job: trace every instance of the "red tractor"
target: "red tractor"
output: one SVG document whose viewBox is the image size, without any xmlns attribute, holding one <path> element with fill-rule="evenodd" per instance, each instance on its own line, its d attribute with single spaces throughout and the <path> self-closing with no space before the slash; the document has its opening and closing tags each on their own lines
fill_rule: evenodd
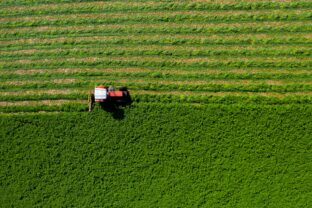
<svg viewBox="0 0 312 208">
<path fill-rule="evenodd" d="M 125 87 L 120 87 L 119 90 L 115 90 L 115 88 L 111 86 L 110 87 L 102 86 L 96 86 L 95 89 L 90 92 L 88 102 L 89 100 L 89 111 L 90 113 L 93 109 L 95 102 L 99 102 L 102 106 L 105 105 L 109 106 L 116 105 L 120 105 L 127 104 L 131 102 L 130 94 L 127 88 Z"/>
</svg>

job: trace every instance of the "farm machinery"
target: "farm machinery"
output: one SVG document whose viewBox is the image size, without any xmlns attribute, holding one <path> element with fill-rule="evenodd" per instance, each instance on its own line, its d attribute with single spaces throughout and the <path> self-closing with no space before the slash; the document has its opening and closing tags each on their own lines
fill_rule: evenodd
<svg viewBox="0 0 312 208">
<path fill-rule="evenodd" d="M 130 94 L 127 88 L 125 87 L 121 87 L 117 90 L 113 87 L 112 86 L 108 87 L 104 86 L 96 86 L 89 94 L 88 103 L 89 107 L 89 111 L 90 113 L 93 109 L 95 103 L 99 103 L 103 107 L 109 107 L 121 105 L 126 105 L 130 103 L 131 103 L 131 99 Z"/>
</svg>

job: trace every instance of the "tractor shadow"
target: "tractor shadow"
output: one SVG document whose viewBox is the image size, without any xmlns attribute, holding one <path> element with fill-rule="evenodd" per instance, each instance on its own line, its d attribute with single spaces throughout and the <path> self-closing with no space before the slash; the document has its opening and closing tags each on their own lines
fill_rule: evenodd
<svg viewBox="0 0 312 208">
<path fill-rule="evenodd" d="M 111 114 L 114 119 L 119 120 L 123 120 L 125 116 L 124 106 L 125 107 L 131 105 L 131 102 L 124 104 L 112 104 L 100 103 L 100 105 L 101 109 Z"/>
</svg>

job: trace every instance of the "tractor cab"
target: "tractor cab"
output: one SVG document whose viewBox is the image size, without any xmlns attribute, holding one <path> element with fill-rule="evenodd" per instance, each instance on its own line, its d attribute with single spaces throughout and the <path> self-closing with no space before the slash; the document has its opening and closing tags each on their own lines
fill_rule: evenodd
<svg viewBox="0 0 312 208">
<path fill-rule="evenodd" d="M 107 101 L 108 93 L 107 93 L 108 91 L 106 87 L 104 86 L 97 86 L 96 88 L 95 86 L 94 92 L 94 96 L 95 102 L 103 102 Z"/>
</svg>

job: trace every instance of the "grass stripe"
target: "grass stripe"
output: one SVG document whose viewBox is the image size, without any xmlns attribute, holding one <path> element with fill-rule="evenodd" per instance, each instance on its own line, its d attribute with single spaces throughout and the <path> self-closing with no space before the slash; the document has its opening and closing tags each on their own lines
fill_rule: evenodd
<svg viewBox="0 0 312 208">
<path fill-rule="evenodd" d="M 137 56 L 142 56 L 175 57 L 179 58 L 183 57 L 187 58 L 194 57 L 269 57 L 267 56 L 274 57 L 312 57 L 312 49 L 288 49 L 284 50 L 280 49 L 257 49 L 249 50 L 251 49 L 221 50 L 213 49 L 203 50 L 181 49 L 169 49 L 165 50 L 161 49 L 139 49 L 135 48 L 119 49 L 105 49 L 101 48 L 96 50 L 95 49 L 85 50 L 80 49 L 70 50 L 39 51 L 26 51 L 15 53 L 0 53 L 0 60 L 18 60 L 22 59 L 27 60 L 40 60 L 44 58 L 49 57 L 49 59 L 62 57 L 63 58 L 73 58 L 94 57 L 98 57 L 98 58 L 110 56 L 122 56 L 126 57 Z"/>
<path fill-rule="evenodd" d="M 14 102 L 10 101 L 2 101 L 0 102 L 0 106 L 22 106 L 29 105 L 27 106 L 38 105 L 48 105 L 46 106 L 53 105 L 60 105 L 68 103 L 82 103 L 86 104 L 87 102 L 87 100 L 86 99 L 82 100 L 75 99 L 77 100 L 74 102 L 72 100 L 56 99 L 49 99 L 47 100 L 27 100 Z"/>
<path fill-rule="evenodd" d="M 69 73 L 92 72 L 120 72 L 124 73 L 137 72 L 137 73 L 144 72 L 155 72 L 155 70 L 149 68 L 129 67 L 121 67 L 115 68 L 111 67 L 101 68 L 82 68 L 76 67 L 78 68 L 65 68 L 51 69 L 47 68 L 33 69 L 29 69 L 7 70 L 1 70 L 0 75 L 14 74 L 25 75 L 25 74 L 48 73 L 65 73 L 63 74 Z M 235 68 L 231 69 L 225 69 L 221 70 L 217 69 L 195 69 L 191 70 L 175 69 L 165 69 L 159 68 L 156 72 L 164 73 L 185 74 L 211 74 L 223 72 L 226 73 L 261 73 L 294 74 L 306 74 L 306 73 L 310 74 L 311 70 L 298 70 L 289 69 L 285 68 L 281 70 L 279 69 L 269 69 L 271 68 L 261 69 L 248 68 L 240 69 Z"/>
<path fill-rule="evenodd" d="M 65 68 L 89 68 L 118 67 L 141 67 L 153 69 L 181 69 L 185 70 L 202 69 L 228 69 L 239 68 L 243 69 L 248 68 L 256 68 L 263 69 L 267 68 L 276 69 L 282 69 L 286 68 L 296 70 L 311 69 L 312 63 L 311 61 L 244 61 L 239 61 L 235 60 L 229 61 L 199 61 L 195 61 L 187 63 L 176 61 L 162 60 L 164 61 L 148 61 L 142 60 L 142 61 L 133 59 L 123 60 L 114 60 L 111 58 L 108 60 L 92 59 L 88 60 L 81 60 L 65 61 L 61 60 L 57 61 L 46 61 L 27 63 L 19 63 L 15 62 L 4 64 L 0 64 L 0 69 L 8 70 L 25 69 L 34 69 L 47 68 L 54 69 L 67 67 Z"/>
<path fill-rule="evenodd" d="M 210 30 L 216 27 L 219 28 L 242 28 L 259 27 L 266 26 L 267 28 L 278 27 L 287 27 L 285 28 L 302 27 L 310 26 L 312 25 L 301 21 L 286 22 L 280 21 L 270 21 L 266 22 L 239 22 L 235 23 L 227 22 L 218 23 L 214 22 L 196 23 L 190 23 L 186 25 L 182 23 L 169 22 L 157 23 L 144 23 L 146 22 L 120 24 L 116 23 L 117 24 L 83 25 L 76 25 L 54 26 L 43 26 L 31 28 L 18 28 L 9 30 L 5 29 L 1 29 L 0 32 L 6 34 L 14 34 L 18 32 L 28 33 L 35 32 L 40 32 L 60 30 L 62 33 L 68 31 L 88 31 L 92 30 L 97 31 L 105 30 L 120 30 L 129 32 L 133 30 L 134 31 L 140 31 L 143 29 L 156 30 L 167 29 L 168 31 L 180 29 L 181 30 L 189 28 L 193 30 L 203 29 Z M 117 37 L 120 34 L 116 34 Z"/>
<path fill-rule="evenodd" d="M 195 85 L 216 84 L 246 85 L 253 84 L 281 85 L 286 84 L 290 85 L 295 84 L 299 84 L 297 83 L 308 85 L 312 83 L 311 80 L 294 81 L 290 80 L 281 80 L 259 79 L 208 79 L 189 79 L 191 80 L 183 79 L 161 79 L 152 77 L 150 78 L 134 77 L 130 76 L 126 77 L 113 77 L 105 76 L 107 77 L 95 76 L 91 77 L 93 78 L 87 77 L 69 77 L 53 78 L 55 79 L 49 78 L 39 78 L 31 80 L 17 79 L 13 79 L 9 81 L 4 81 L 2 82 L 5 86 L 10 85 L 15 85 L 17 86 L 31 84 L 46 84 L 50 82 L 56 84 L 70 83 L 72 84 L 85 82 L 88 83 L 104 83 L 102 82 L 110 83 L 115 82 L 127 84 L 129 82 L 133 83 L 150 84 L 164 84 L 166 85 L 171 84 L 178 85 L 191 84 Z"/>
<path fill-rule="evenodd" d="M 187 3 L 144 3 L 146 4 L 139 3 L 133 4 L 127 2 L 119 3 L 114 3 L 102 5 L 86 3 L 84 4 L 72 4 L 50 5 L 27 7 L 23 7 L 0 10 L 0 17 L 13 16 L 27 16 L 42 15 L 63 14 L 92 13 L 96 13 L 123 12 L 130 12 L 153 11 L 200 11 L 223 10 L 244 10 L 248 11 L 255 10 L 280 9 L 289 9 L 312 8 L 312 3 L 307 1 L 299 1 L 297 2 L 254 2 L 250 3 L 246 2 L 241 3 L 223 4 L 210 3 L 208 4 L 203 2 Z"/>
<path fill-rule="evenodd" d="M 0 112 L 5 113 L 24 112 L 86 112 L 88 107 L 86 103 L 83 103 L 75 101 L 71 101 L 71 102 L 59 104 L 51 105 L 42 104 L 38 103 L 38 105 L 28 105 L 8 106 L 0 106 Z"/>
<path fill-rule="evenodd" d="M 17 6 L 21 6 L 25 7 L 42 5 L 43 6 L 52 6 L 58 4 L 63 4 L 61 5 L 68 4 L 83 4 L 90 3 L 97 4 L 101 3 L 102 4 L 114 2 L 115 3 L 124 3 L 124 1 L 120 0 L 104 0 L 106 1 L 100 0 L 79 0 L 78 2 L 73 0 L 38 0 L 34 1 L 28 0 L 21 0 L 17 1 L 13 0 L 8 0 L 0 2 L 0 5 L 4 7 L 12 7 L 16 8 Z M 169 2 L 165 0 L 157 0 L 159 1 L 151 0 L 127 0 L 128 3 L 142 3 Z M 238 2 L 235 0 L 222 0 L 218 2 L 221 3 L 226 4 L 233 3 L 231 4 L 236 3 Z M 208 3 L 215 3 L 215 0 L 198 0 L 195 2 Z M 293 2 L 293 0 L 277 0 L 274 2 L 289 2 Z M 244 0 L 243 2 L 251 3 L 253 2 L 257 2 L 257 0 Z M 185 0 L 182 2 L 187 3 L 192 3 L 195 1 L 189 0 Z M 174 1 L 169 1 L 172 3 L 176 3 L 180 1 L 172 0 Z"/>
<path fill-rule="evenodd" d="M 77 37 L 91 35 L 105 35 L 115 35 L 119 34 L 122 36 L 130 34 L 205 34 L 209 35 L 216 34 L 232 34 L 267 33 L 308 33 L 312 32 L 312 25 L 302 23 L 298 25 L 284 26 L 268 26 L 270 25 L 262 26 L 220 26 L 210 27 L 200 26 L 196 27 L 192 26 L 188 26 L 172 27 L 164 25 L 160 26 L 155 26 L 137 27 L 133 25 L 132 27 L 128 27 L 111 28 L 108 26 L 102 29 L 94 29 L 68 30 L 60 29 L 56 30 L 36 31 L 28 31 L 4 32 L 0 34 L 0 38 L 4 40 L 9 39 L 27 38 L 40 37 L 50 38 L 59 36 L 66 37 Z"/>
<path fill-rule="evenodd" d="M 246 11 L 238 10 L 234 11 L 227 10 L 223 11 L 172 11 L 169 13 L 166 11 L 161 11 L 151 12 L 147 11 L 133 14 L 129 15 L 130 14 L 122 12 L 106 13 L 102 13 L 96 14 L 92 13 L 80 14 L 75 14 L 53 15 L 37 16 L 5 17 L 0 17 L 1 22 L 9 22 L 18 21 L 22 22 L 27 21 L 38 21 L 43 19 L 43 18 L 47 21 L 63 20 L 84 19 L 93 19 L 93 20 L 97 19 L 120 18 L 122 19 L 128 17 L 130 21 L 130 19 L 142 18 L 145 16 L 150 16 L 150 18 L 161 17 L 171 17 L 187 15 L 198 16 L 229 16 L 242 15 L 246 15 Z M 280 15 L 287 15 L 285 14 L 294 15 L 298 15 L 311 12 L 311 9 L 302 9 L 290 10 L 277 9 L 273 10 L 259 10 L 249 11 L 248 14 L 253 15 L 273 15 L 271 16 Z"/>
<path fill-rule="evenodd" d="M 84 80 L 96 78 L 102 78 L 114 80 L 123 79 L 132 79 L 143 78 L 147 81 L 150 79 L 159 79 L 162 81 L 170 80 L 175 81 L 179 81 L 188 80 L 191 82 L 195 80 L 208 80 L 206 81 L 215 80 L 248 80 L 252 81 L 261 80 L 273 80 L 282 81 L 289 80 L 287 81 L 297 82 L 312 81 L 312 73 L 302 73 L 298 74 L 286 73 L 264 73 L 266 72 L 258 73 L 232 73 L 228 72 L 212 73 L 202 73 L 182 74 L 172 73 L 150 72 L 108 72 L 104 71 L 90 72 L 82 72 L 54 73 L 44 73 L 22 74 L 10 73 L 12 74 L 1 74 L 0 80 L 4 81 L 9 80 L 11 81 L 16 80 L 41 80 L 61 78 L 83 78 Z"/>
<path fill-rule="evenodd" d="M 40 38 L 23 38 L 15 40 L 0 40 L 0 46 L 3 47 L 10 45 L 17 44 L 34 44 L 40 42 L 39 44 L 50 44 L 65 43 L 74 45 L 77 44 L 92 43 L 96 44 L 98 42 L 91 42 L 94 41 L 116 41 L 120 40 L 131 41 L 137 41 L 144 40 L 140 44 L 145 42 L 149 40 L 155 41 L 164 40 L 168 41 L 171 40 L 200 40 L 215 40 L 213 41 L 230 40 L 232 41 L 237 40 L 271 40 L 271 39 L 284 41 L 288 39 L 297 40 L 295 39 L 311 40 L 312 34 L 288 34 L 285 38 L 285 34 L 281 34 L 275 33 L 277 34 L 214 34 L 207 37 L 206 35 L 198 34 L 167 34 L 159 35 L 155 34 L 139 35 L 129 35 L 125 37 L 121 37 L 119 34 L 113 35 L 99 35 L 95 36 L 71 37 Z"/>
<path fill-rule="evenodd" d="M 1 44 L 0 42 L 1 47 L 0 51 L 11 51 L 33 49 L 57 49 L 88 48 L 111 47 L 121 46 L 126 47 L 144 47 L 148 46 L 151 47 L 164 46 L 205 47 L 209 46 L 210 47 L 239 47 L 254 46 L 252 47 L 267 46 L 271 47 L 278 46 L 290 46 L 310 47 L 312 44 L 311 38 L 307 37 L 292 37 L 288 35 L 286 38 L 241 38 L 239 37 L 235 38 L 223 36 L 217 39 L 211 38 L 198 38 L 195 36 L 192 38 L 165 38 L 167 37 L 159 38 L 148 38 L 143 37 L 142 39 L 127 38 L 119 37 L 121 38 L 114 37 L 114 39 L 107 38 L 107 40 L 101 38 L 100 40 L 89 40 L 89 38 L 85 37 L 88 40 L 72 40 L 72 38 L 64 38 L 64 40 L 54 39 L 29 39 L 29 42 L 27 39 L 12 41 L 6 41 Z"/>
<path fill-rule="evenodd" d="M 0 28 L 4 29 L 24 27 L 52 26 L 80 25 L 85 25 L 120 24 L 125 23 L 129 24 L 134 23 L 152 23 L 175 22 L 189 23 L 222 22 L 222 23 L 229 22 L 265 22 L 272 21 L 308 21 L 312 19 L 312 12 L 305 12 L 307 13 L 293 14 L 288 13 L 284 14 L 250 14 L 228 15 L 196 15 L 192 14 L 172 15 L 161 16 L 159 15 L 155 16 L 149 15 L 136 16 L 114 17 L 90 18 L 81 18 L 67 19 L 47 20 L 46 18 L 43 20 L 33 20 L 3 21 L 0 26 Z"/>
<path fill-rule="evenodd" d="M 21 0 L 17 1 L 13 0 L 8 0 L 0 2 L 0 5 L 7 8 L 19 6 L 24 6 L 22 7 L 29 6 L 34 6 L 41 5 L 52 6 L 58 4 L 62 4 L 62 5 L 70 3 L 72 4 L 75 3 L 84 3 L 82 2 L 91 3 L 95 3 L 99 2 L 100 4 L 101 2 L 109 2 L 107 3 L 113 2 L 117 3 L 121 3 L 124 1 L 112 0 L 104 0 L 106 1 L 100 0 L 80 0 L 77 2 L 78 1 L 68 0 L 39 0 L 34 1 L 26 0 Z M 127 2 L 139 2 L 146 3 L 150 1 L 148 0 L 127 0 Z M 159 2 L 163 1 L 161 0 L 157 1 Z"/>
<path fill-rule="evenodd" d="M 137 90 L 147 90 L 166 91 L 170 90 L 193 91 L 220 92 L 286 92 L 312 92 L 312 84 L 282 84 L 278 85 L 274 84 L 267 84 L 263 83 L 259 84 L 207 84 L 189 84 L 186 82 L 175 82 L 176 84 L 163 84 L 160 82 L 150 83 L 142 82 L 141 84 L 139 79 L 134 82 L 129 82 L 128 80 L 108 81 L 98 80 L 94 80 L 91 82 L 85 81 L 65 82 L 56 84 L 51 81 L 47 82 L 35 83 L 23 83 L 19 85 L 10 83 L 6 84 L 0 84 L 1 91 L 9 91 L 31 89 L 64 89 L 87 88 L 91 88 L 96 85 L 100 84 L 118 86 L 126 84 L 130 89 Z"/>
</svg>

